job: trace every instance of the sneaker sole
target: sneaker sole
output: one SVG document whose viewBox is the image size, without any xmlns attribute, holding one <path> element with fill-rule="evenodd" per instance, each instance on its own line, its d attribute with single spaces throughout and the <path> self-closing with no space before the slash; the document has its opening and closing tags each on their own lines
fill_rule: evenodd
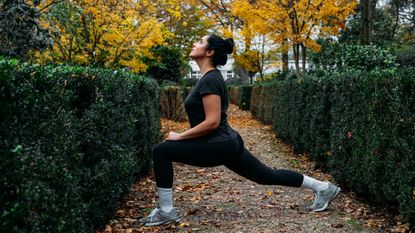
<svg viewBox="0 0 415 233">
<path fill-rule="evenodd" d="M 175 223 L 181 222 L 179 221 L 183 218 L 180 216 L 178 218 L 172 219 L 166 221 L 160 222 L 149 223 L 145 223 L 144 226 L 148 227 L 161 225 L 173 223 L 171 222 L 177 222 Z"/>
<path fill-rule="evenodd" d="M 320 212 L 325 210 L 333 200 L 337 197 L 341 190 L 338 186 L 336 190 L 328 202 L 322 207 L 318 209 L 314 209 L 313 212 Z"/>
</svg>

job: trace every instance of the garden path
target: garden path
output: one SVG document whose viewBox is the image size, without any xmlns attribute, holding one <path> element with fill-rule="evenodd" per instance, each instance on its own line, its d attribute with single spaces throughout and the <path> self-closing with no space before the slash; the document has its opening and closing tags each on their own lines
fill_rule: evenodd
<svg viewBox="0 0 415 233">
<path fill-rule="evenodd" d="M 295 188 L 259 185 L 236 175 L 223 166 L 212 168 L 201 168 L 178 164 L 174 164 L 175 174 L 174 192 L 175 206 L 186 216 L 180 223 L 157 227 L 146 227 L 134 225 L 135 218 L 147 215 L 156 204 L 154 175 L 137 180 L 131 191 L 121 203 L 116 215 L 105 227 L 102 232 L 179 232 L 248 233 L 315 232 L 405 232 L 408 226 L 399 224 L 399 216 L 385 214 L 385 210 L 369 206 L 364 200 L 359 200 L 352 192 L 342 191 L 331 205 L 328 211 L 318 213 L 310 212 L 307 208 L 313 202 L 313 192 Z M 335 183 L 330 175 L 314 169 L 314 165 L 308 156 L 295 154 L 290 146 L 283 143 L 276 138 L 269 125 L 264 125 L 252 118 L 250 112 L 241 110 L 232 104 L 228 111 L 230 125 L 241 134 L 244 139 L 246 148 L 266 164 L 271 167 L 292 169 L 322 180 L 329 180 Z M 164 134 L 170 131 L 184 131 L 189 125 L 185 122 L 174 122 L 162 119 L 163 130 Z"/>
</svg>

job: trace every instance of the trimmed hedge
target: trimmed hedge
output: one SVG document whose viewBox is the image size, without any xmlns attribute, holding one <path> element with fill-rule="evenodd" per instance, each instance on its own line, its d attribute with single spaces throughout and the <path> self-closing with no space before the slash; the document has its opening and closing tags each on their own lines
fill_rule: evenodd
<svg viewBox="0 0 415 233">
<path fill-rule="evenodd" d="M 237 105 L 243 110 L 249 110 L 250 108 L 251 97 L 252 87 L 254 87 L 250 85 L 248 86 L 228 86 L 229 99 L 231 103 L 233 103 Z"/>
<path fill-rule="evenodd" d="M 0 101 L 2 105 L 0 109 L 0 191 L 0 232 L 91 232 L 104 225 L 117 208 L 117 202 L 123 193 L 127 192 L 138 175 L 145 173 L 149 169 L 152 146 L 160 140 L 160 121 L 158 87 L 156 83 L 143 77 L 137 76 L 125 71 L 115 71 L 67 66 L 45 67 L 23 64 L 15 60 L 0 59 Z"/>
<path fill-rule="evenodd" d="M 330 169 L 337 180 L 347 183 L 353 190 L 364 195 L 369 196 L 379 203 L 386 202 L 398 205 L 400 211 L 414 228 L 415 224 L 415 94 L 415 69 L 407 69 L 394 76 L 388 72 L 375 71 L 368 74 L 355 72 L 344 75 L 335 87 L 331 103 L 332 129 L 330 133 L 333 157 L 330 161 Z"/>
<path fill-rule="evenodd" d="M 364 71 L 352 70 L 339 73 L 316 72 L 301 79 L 279 80 L 254 86 L 252 91 L 251 110 L 254 116 L 267 123 L 271 123 L 278 137 L 293 145 L 297 152 L 308 152 L 313 158 L 318 166 L 328 169 L 339 182 L 360 194 L 368 197 L 377 202 L 399 207 L 401 213 L 413 227 L 415 222 L 415 68 L 396 71 L 392 69 Z"/>
</svg>

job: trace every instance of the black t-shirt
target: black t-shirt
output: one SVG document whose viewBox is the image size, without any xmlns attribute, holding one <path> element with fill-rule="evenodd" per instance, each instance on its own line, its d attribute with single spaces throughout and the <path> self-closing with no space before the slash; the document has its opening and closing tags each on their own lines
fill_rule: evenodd
<svg viewBox="0 0 415 233">
<path fill-rule="evenodd" d="M 220 96 L 221 100 L 221 117 L 220 126 L 213 132 L 205 136 L 209 142 L 216 142 L 223 141 L 236 138 L 237 134 L 228 124 L 227 120 L 227 116 L 226 112 L 228 108 L 228 95 L 226 86 L 220 70 L 212 70 L 208 72 L 200 79 L 186 98 L 184 103 L 185 109 L 189 119 L 190 125 L 192 128 L 199 124 L 205 120 L 205 113 L 202 98 L 205 95 L 210 94 L 214 94 Z"/>
</svg>

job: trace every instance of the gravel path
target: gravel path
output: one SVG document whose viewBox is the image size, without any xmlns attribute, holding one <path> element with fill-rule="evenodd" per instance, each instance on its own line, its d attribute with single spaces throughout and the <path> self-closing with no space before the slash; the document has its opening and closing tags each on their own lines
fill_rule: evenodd
<svg viewBox="0 0 415 233">
<path fill-rule="evenodd" d="M 391 231 L 384 226 L 389 220 L 365 204 L 357 200 L 352 193 L 341 192 L 331 205 L 328 211 L 316 213 L 307 210 L 314 197 L 311 191 L 287 187 L 259 185 L 235 174 L 223 166 L 212 168 L 199 168 L 175 163 L 175 176 L 174 193 L 175 205 L 186 217 L 178 224 L 172 224 L 160 227 L 145 227 L 132 225 L 136 217 L 147 215 L 156 203 L 154 178 L 152 175 L 137 182 L 125 200 L 120 204 L 120 208 L 112 221 L 108 224 L 103 232 L 222 232 L 226 233 L 279 232 L 379 232 Z M 228 111 L 229 121 L 233 128 L 239 132 L 244 139 L 246 148 L 270 167 L 292 169 L 319 179 L 333 181 L 330 175 L 314 170 L 312 162 L 305 156 L 295 155 L 289 146 L 280 142 L 275 136 L 270 127 L 253 120 L 249 112 L 241 111 L 232 105 Z M 164 131 L 173 130 L 181 131 L 188 126 L 184 123 L 179 123 L 167 126 L 163 123 Z"/>
</svg>

